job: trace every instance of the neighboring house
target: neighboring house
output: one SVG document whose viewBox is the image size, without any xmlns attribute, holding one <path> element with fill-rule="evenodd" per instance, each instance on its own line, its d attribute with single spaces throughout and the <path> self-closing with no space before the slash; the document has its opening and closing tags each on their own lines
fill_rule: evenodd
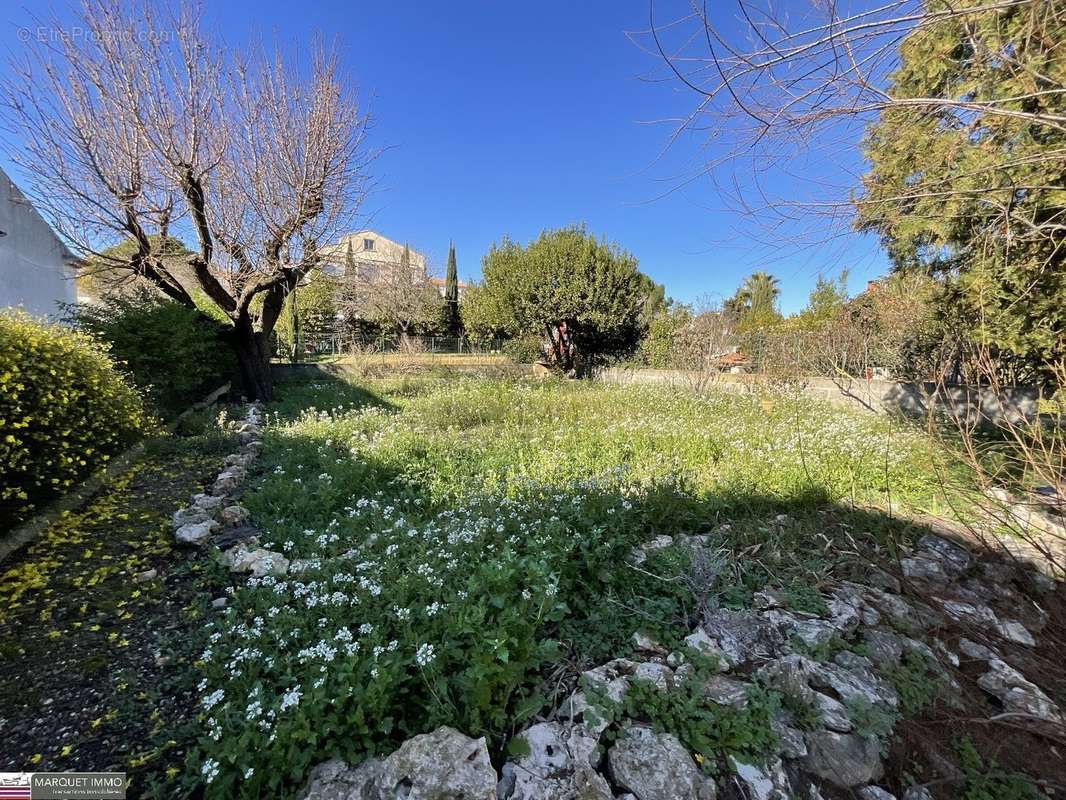
<svg viewBox="0 0 1066 800">
<path fill-rule="evenodd" d="M 349 253 L 360 279 L 369 282 L 375 282 L 385 277 L 387 271 L 396 270 L 400 265 L 405 245 L 387 238 L 371 230 L 363 230 L 342 236 L 337 244 L 323 247 L 323 253 L 328 262 L 322 271 L 337 276 L 346 276 Z M 413 282 L 427 279 L 427 261 L 424 255 L 411 248 L 409 258 Z"/>
<path fill-rule="evenodd" d="M 445 297 L 446 289 L 446 280 L 442 278 L 431 277 L 428 282 L 437 289 L 441 297 Z M 457 282 L 458 298 L 461 301 L 469 284 L 460 280 Z"/>
<path fill-rule="evenodd" d="M 49 225 L 4 171 L 0 169 L 0 307 L 21 307 L 33 315 L 54 316 L 60 312 L 60 303 L 73 303 L 76 299 L 75 268 L 78 261 Z"/>
</svg>

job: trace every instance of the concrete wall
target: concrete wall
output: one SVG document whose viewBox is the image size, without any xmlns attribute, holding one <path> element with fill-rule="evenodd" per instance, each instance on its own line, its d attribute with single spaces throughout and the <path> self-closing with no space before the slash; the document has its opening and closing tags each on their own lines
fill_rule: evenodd
<svg viewBox="0 0 1066 800">
<path fill-rule="evenodd" d="M 877 379 L 837 381 L 828 378 L 808 377 L 794 382 L 794 386 L 805 395 L 842 406 L 877 413 L 899 413 L 911 416 L 924 416 L 932 407 L 966 420 L 991 422 L 1031 420 L 1037 417 L 1040 391 L 1033 387 L 1005 387 L 998 392 L 988 387 L 954 386 L 938 388 L 934 383 L 903 383 Z M 708 381 L 700 374 L 669 370 L 611 368 L 598 372 L 597 381 L 620 384 L 662 384 L 693 388 L 705 385 L 721 390 L 743 392 L 772 386 L 773 382 L 764 376 L 725 373 L 714 376 Z"/>
<path fill-rule="evenodd" d="M 59 313 L 59 302 L 73 302 L 77 299 L 74 278 L 73 257 L 51 228 L 5 173 L 0 169 L 0 237 L 0 308 L 18 306 L 35 315 L 52 316 Z"/>
</svg>

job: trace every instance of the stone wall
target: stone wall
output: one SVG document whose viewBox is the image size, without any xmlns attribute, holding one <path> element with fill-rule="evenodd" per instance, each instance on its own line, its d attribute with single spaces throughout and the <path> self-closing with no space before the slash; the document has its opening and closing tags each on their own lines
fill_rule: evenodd
<svg viewBox="0 0 1066 800">
<path fill-rule="evenodd" d="M 1040 393 L 1036 387 L 1007 387 L 996 390 L 989 387 L 961 386 L 938 387 L 935 383 L 906 383 L 877 379 L 836 380 L 819 377 L 806 377 L 789 383 L 808 396 L 839 405 L 879 413 L 900 413 L 910 416 L 923 416 L 934 406 L 965 420 L 994 422 L 1031 420 L 1037 417 Z M 605 383 L 626 384 L 662 384 L 692 388 L 708 387 L 728 391 L 746 392 L 781 384 L 772 379 L 758 375 L 723 373 L 708 379 L 700 374 L 676 370 L 610 368 L 598 372 L 596 379 Z"/>
</svg>

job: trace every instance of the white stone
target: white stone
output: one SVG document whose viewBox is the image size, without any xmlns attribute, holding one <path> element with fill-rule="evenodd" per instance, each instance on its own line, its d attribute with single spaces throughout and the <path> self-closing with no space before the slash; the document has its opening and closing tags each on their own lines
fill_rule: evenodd
<svg viewBox="0 0 1066 800">
<path fill-rule="evenodd" d="M 184 544 L 198 545 L 204 543 L 210 536 L 218 524 L 213 520 L 208 520 L 198 523 L 189 523 L 182 526 L 175 532 L 175 537 L 178 542 Z"/>
</svg>

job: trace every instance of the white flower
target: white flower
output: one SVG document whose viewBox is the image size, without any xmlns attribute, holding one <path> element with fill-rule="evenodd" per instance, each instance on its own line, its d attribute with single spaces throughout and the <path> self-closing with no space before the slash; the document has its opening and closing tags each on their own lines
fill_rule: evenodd
<svg viewBox="0 0 1066 800">
<path fill-rule="evenodd" d="M 426 643 L 419 646 L 415 656 L 415 660 L 418 666 L 423 668 L 429 665 L 435 659 L 435 647 L 431 644 Z"/>
<path fill-rule="evenodd" d="M 302 695 L 299 687 L 294 687 L 286 692 L 282 697 L 280 706 L 280 710 L 284 711 L 291 707 L 294 707 L 298 705 Z"/>
<path fill-rule="evenodd" d="M 206 783 L 210 784 L 217 776 L 219 768 L 218 762 L 212 759 L 206 759 L 202 765 L 201 771 Z"/>
<path fill-rule="evenodd" d="M 244 779 L 247 780 L 251 778 L 254 773 L 254 768 L 248 767 L 243 774 Z"/>
</svg>

